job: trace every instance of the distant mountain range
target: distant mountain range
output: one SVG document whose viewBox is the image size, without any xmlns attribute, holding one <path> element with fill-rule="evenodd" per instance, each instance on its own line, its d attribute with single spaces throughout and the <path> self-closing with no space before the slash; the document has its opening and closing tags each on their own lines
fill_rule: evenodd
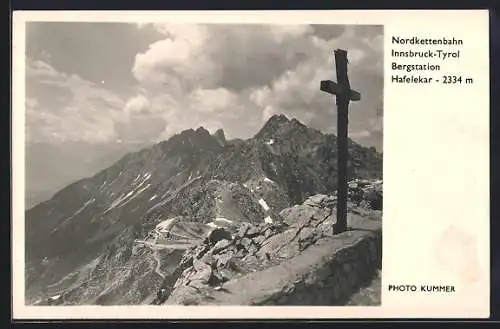
<svg viewBox="0 0 500 329">
<path fill-rule="evenodd" d="M 283 115 L 272 116 L 254 137 L 244 140 L 226 140 L 222 129 L 212 135 L 203 127 L 183 131 L 167 140 L 134 153 L 127 154 L 114 164 L 91 177 L 77 181 L 63 188 L 47 200 L 26 211 L 26 298 L 30 304 L 43 297 L 70 292 L 67 299 L 69 304 L 111 304 L 115 303 L 136 304 L 151 302 L 158 290 L 175 270 L 184 252 L 184 248 L 159 250 L 153 248 L 137 249 L 137 241 L 145 241 L 158 224 L 176 218 L 178 245 L 201 241 L 209 228 L 226 224 L 235 227 L 242 224 L 279 223 L 283 221 L 280 212 L 284 209 L 303 202 L 309 197 L 318 194 L 334 195 L 337 183 L 336 137 L 307 127 L 296 119 L 289 119 Z M 350 180 L 382 178 L 382 155 L 373 148 L 365 148 L 349 139 L 348 175 Z"/>
<path fill-rule="evenodd" d="M 86 142 L 71 141 L 59 142 L 61 143 L 37 142 L 27 142 L 25 149 L 26 162 L 25 167 L 26 171 L 26 181 L 25 208 L 28 209 L 43 201 L 50 199 L 54 193 L 69 184 L 84 177 L 90 176 L 113 164 L 125 154 L 131 151 L 150 146 L 150 144 L 138 143 L 90 144 Z"/>
</svg>

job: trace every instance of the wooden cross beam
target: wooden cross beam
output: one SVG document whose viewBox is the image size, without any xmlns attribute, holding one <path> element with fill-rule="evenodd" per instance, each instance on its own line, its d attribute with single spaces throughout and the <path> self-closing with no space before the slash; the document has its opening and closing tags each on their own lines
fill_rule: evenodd
<svg viewBox="0 0 500 329">
<path fill-rule="evenodd" d="M 347 169 L 348 151 L 347 147 L 348 131 L 348 107 L 350 101 L 359 101 L 361 97 L 360 93 L 351 89 L 348 77 L 347 68 L 348 59 L 347 58 L 347 51 L 339 49 L 334 50 L 337 80 L 337 83 L 330 80 L 323 80 L 320 84 L 320 90 L 336 96 L 337 114 L 337 220 L 334 226 L 334 233 L 340 233 L 347 230 L 347 192 L 348 188 L 347 179 Z"/>
</svg>

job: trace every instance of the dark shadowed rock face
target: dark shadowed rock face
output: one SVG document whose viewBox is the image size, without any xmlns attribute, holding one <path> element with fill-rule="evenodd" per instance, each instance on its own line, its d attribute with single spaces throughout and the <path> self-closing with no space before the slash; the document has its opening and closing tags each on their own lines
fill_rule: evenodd
<svg viewBox="0 0 500 329">
<path fill-rule="evenodd" d="M 218 129 L 213 135 L 219 143 L 220 145 L 224 147 L 224 146 L 228 145 L 228 143 L 225 136 L 224 131 L 222 129 Z"/>
<path fill-rule="evenodd" d="M 175 217 L 202 227 L 224 227 L 233 235 L 244 225 L 250 225 L 261 233 L 251 237 L 241 235 L 236 253 L 250 252 L 254 256 L 285 224 L 293 228 L 294 216 L 302 218 L 297 212 L 309 213 L 313 211 L 306 203 L 327 202 L 312 221 L 328 222 L 330 208 L 334 205 L 334 199 L 328 195 L 334 195 L 336 186 L 336 154 L 335 135 L 325 135 L 285 116 L 273 116 L 255 136 L 247 140 L 226 141 L 223 132 L 219 131 L 212 135 L 204 128 L 186 130 L 152 147 L 125 156 L 112 166 L 91 177 L 73 183 L 58 192 L 50 199 L 26 211 L 26 290 L 28 302 L 32 302 L 42 295 L 59 295 L 65 290 L 66 303 L 116 304 L 123 303 L 148 303 L 158 297 L 150 295 L 160 287 L 168 291 L 180 275 L 178 267 L 181 251 L 175 249 L 165 262 L 172 265 L 171 274 L 158 274 L 159 255 L 166 254 L 150 246 L 137 247 L 133 241 L 142 237 L 159 223 Z M 381 209 L 381 187 L 367 187 L 363 180 L 381 176 L 382 156 L 351 141 L 349 146 L 350 155 L 349 176 L 360 180 L 359 187 L 352 189 L 352 200 L 362 204 L 359 209 L 370 207 Z M 291 246 L 307 245 L 322 235 L 317 229 L 301 231 L 300 241 Z M 296 211 L 282 211 L 296 204 L 301 204 Z M 303 247 L 283 247 L 293 253 Z M 325 200 L 315 200 L 317 194 L 325 194 Z M 133 287 L 131 292 L 125 292 L 126 286 Z M 105 285 L 115 279 L 116 285 Z M 89 289 L 78 281 L 93 286 Z M 268 256 L 259 255 L 258 262 Z"/>
<path fill-rule="evenodd" d="M 263 221 L 265 217 L 265 212 L 252 191 L 241 184 L 218 180 L 201 180 L 187 188 L 179 191 L 167 199 L 165 203 L 151 210 L 146 213 L 146 218 L 152 218 L 169 216 L 174 215 L 181 215 L 203 223 L 208 223 L 218 219 L 234 222 L 238 222 L 245 221 L 257 223 Z"/>
<path fill-rule="evenodd" d="M 301 203 L 308 196 L 318 193 L 331 193 L 336 190 L 337 182 L 336 137 L 332 135 L 324 135 L 319 131 L 307 127 L 295 119 L 290 120 L 283 115 L 276 115 L 271 117 L 261 130 L 251 140 L 226 148 L 210 166 L 210 175 L 224 180 L 245 183 L 253 177 L 265 177 L 277 183 L 283 190 L 291 204 Z M 348 179 L 379 177 L 382 170 L 382 159 L 381 155 L 367 148 L 362 147 L 350 140 L 349 147 Z"/>
</svg>

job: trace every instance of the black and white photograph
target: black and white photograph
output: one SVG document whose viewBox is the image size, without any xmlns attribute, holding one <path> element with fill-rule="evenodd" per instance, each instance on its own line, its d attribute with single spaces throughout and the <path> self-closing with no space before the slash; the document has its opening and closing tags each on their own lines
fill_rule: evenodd
<svg viewBox="0 0 500 329">
<path fill-rule="evenodd" d="M 25 305 L 158 306 L 381 306 L 383 193 L 384 25 L 304 24 L 281 24 L 134 22 L 72 22 L 32 21 L 25 24 L 25 124 L 24 293 Z"/>
</svg>

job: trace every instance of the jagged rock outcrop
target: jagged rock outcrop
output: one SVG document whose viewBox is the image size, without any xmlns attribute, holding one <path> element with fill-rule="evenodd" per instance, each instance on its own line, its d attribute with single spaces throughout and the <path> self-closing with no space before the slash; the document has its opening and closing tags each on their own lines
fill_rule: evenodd
<svg viewBox="0 0 500 329">
<path fill-rule="evenodd" d="M 357 179 L 350 182 L 348 186 L 349 196 L 348 194 L 349 199 L 353 201 L 358 203 L 364 207 L 368 207 L 375 210 L 382 210 L 383 201 L 383 197 L 382 188 L 383 187 L 382 180 L 376 180 L 372 181 L 368 180 Z"/>
<path fill-rule="evenodd" d="M 264 224 L 255 226 L 248 224 L 243 224 L 237 232 L 229 237 L 215 241 L 207 242 L 195 247 L 184 254 L 180 267 L 182 273 L 174 286 L 171 294 L 166 303 L 171 304 L 179 304 L 202 303 L 203 298 L 210 295 L 210 291 L 223 289 L 222 285 L 226 282 L 251 273 L 275 266 L 298 255 L 311 246 L 325 239 L 334 236 L 333 227 L 335 220 L 336 197 L 320 194 L 309 197 L 303 204 L 281 210 L 280 215 L 284 220 L 283 225 L 276 225 Z M 348 227 L 353 228 L 364 225 L 366 221 L 380 220 L 380 213 L 372 213 L 370 207 L 361 207 L 361 202 L 356 203 L 351 202 L 349 206 Z"/>
<path fill-rule="evenodd" d="M 220 145 L 224 147 L 224 146 L 228 145 L 228 143 L 226 139 L 224 131 L 222 129 L 218 129 L 213 135 L 219 143 Z"/>
</svg>

